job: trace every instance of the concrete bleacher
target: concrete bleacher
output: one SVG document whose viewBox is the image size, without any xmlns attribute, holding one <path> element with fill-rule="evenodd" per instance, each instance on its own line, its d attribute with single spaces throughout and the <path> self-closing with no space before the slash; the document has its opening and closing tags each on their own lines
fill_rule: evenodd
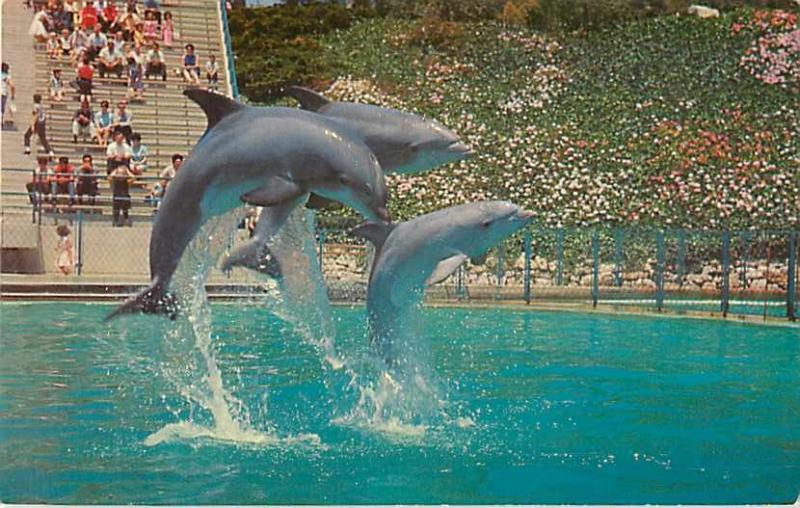
<svg viewBox="0 0 800 508">
<path fill-rule="evenodd" d="M 217 0 L 169 0 L 162 3 L 162 12 L 171 11 L 175 23 L 176 39 L 172 49 L 161 46 L 167 62 L 168 76 L 165 82 L 159 78 L 145 79 L 144 101 L 130 100 L 128 108 L 133 114 L 133 131 L 140 133 L 149 150 L 148 173 L 150 180 L 132 189 L 133 203 L 144 205 L 145 183 L 150 183 L 170 161 L 171 156 L 176 153 L 187 155 L 205 129 L 206 119 L 200 108 L 183 96 L 183 90 L 188 86 L 174 70 L 180 69 L 184 44 L 194 44 L 202 67 L 210 53 L 216 54 L 221 66 L 219 92 L 227 94 L 230 90 L 225 68 L 225 50 L 222 38 L 218 4 Z M 89 139 L 73 142 L 71 125 L 74 112 L 79 108 L 78 95 L 69 85 L 63 102 L 51 101 L 47 94 L 48 82 L 54 68 L 60 68 L 65 84 L 74 78 L 74 69 L 67 59 L 49 60 L 42 45 L 34 45 L 34 67 L 32 83 L 20 82 L 12 70 L 17 86 L 17 96 L 32 95 L 32 90 L 42 94 L 48 113 L 48 139 L 57 156 L 68 156 L 76 169 L 84 152 L 94 155 L 96 171 L 105 176 L 105 149 Z M 92 109 L 99 112 L 100 100 L 109 100 L 113 112 L 118 101 L 127 96 L 126 80 L 113 77 L 101 78 L 95 73 Z M 4 207 L 24 209 L 29 200 L 21 193 L 30 176 L 15 172 L 3 172 Z M 31 147 L 33 151 L 26 166 L 19 168 L 19 158 L 15 157 L 16 165 L 8 164 L 4 154 L 3 169 L 26 169 L 34 167 L 36 155 L 45 153 L 34 136 Z M 20 108 L 17 114 L 18 129 L 23 130 L 27 126 L 29 114 Z M 100 194 L 107 198 L 111 195 L 107 180 L 100 178 Z M 152 210 L 134 208 L 130 212 L 149 216 Z M 104 204 L 99 211 L 110 214 L 110 205 Z M 25 9 L 21 1 L 13 9 Z M 8 149 L 4 142 L 4 151 Z"/>
</svg>

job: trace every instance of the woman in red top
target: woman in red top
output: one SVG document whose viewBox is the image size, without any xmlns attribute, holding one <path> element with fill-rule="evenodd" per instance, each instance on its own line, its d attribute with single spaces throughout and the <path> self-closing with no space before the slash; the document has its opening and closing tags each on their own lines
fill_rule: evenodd
<svg viewBox="0 0 800 508">
<path fill-rule="evenodd" d="M 87 0 L 86 5 L 81 9 L 80 14 L 80 22 L 81 26 L 86 30 L 91 31 L 98 22 L 98 18 L 96 9 L 93 4 L 93 0 Z"/>
<path fill-rule="evenodd" d="M 92 83 L 94 70 L 89 61 L 88 57 L 84 57 L 82 61 L 76 69 L 78 90 L 81 102 L 91 102 L 92 88 Z"/>
</svg>

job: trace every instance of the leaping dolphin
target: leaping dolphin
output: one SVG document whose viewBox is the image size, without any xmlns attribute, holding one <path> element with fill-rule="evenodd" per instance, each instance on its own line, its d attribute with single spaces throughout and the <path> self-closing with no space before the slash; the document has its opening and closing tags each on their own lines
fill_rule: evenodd
<svg viewBox="0 0 800 508">
<path fill-rule="evenodd" d="M 437 121 L 394 109 L 371 105 L 345 102 L 332 102 L 322 95 L 307 88 L 290 86 L 286 93 L 298 100 L 303 108 L 340 123 L 346 128 L 356 133 L 375 155 L 383 171 L 387 173 L 409 174 L 427 171 L 439 165 L 463 159 L 470 155 L 470 149 L 461 141 L 460 137 Z M 263 209 L 252 238 L 234 248 L 221 264 L 221 270 L 226 271 L 236 266 L 244 266 L 274 277 L 280 276 L 280 263 L 269 250 L 267 245 L 296 203 L 291 203 L 289 208 L 282 206 Z M 319 205 L 321 200 L 312 197 L 312 201 Z"/>
<path fill-rule="evenodd" d="M 293 108 L 267 108 L 246 106 L 219 95 L 196 88 L 183 92 L 201 107 L 207 115 L 208 127 L 175 179 L 169 185 L 151 233 L 150 250 L 151 283 L 149 287 L 114 310 L 105 320 L 121 314 L 135 312 L 176 314 L 175 299 L 167 292 L 170 281 L 184 251 L 200 227 L 210 218 L 224 213 L 244 203 L 260 206 L 284 205 L 312 192 L 344 203 L 369 218 L 387 220 L 387 192 L 383 173 L 375 156 L 359 137 L 339 124 L 319 115 Z"/>
<path fill-rule="evenodd" d="M 481 256 L 492 247 L 530 222 L 534 214 L 506 201 L 485 201 L 454 206 L 423 215 L 408 221 L 395 224 L 368 221 L 355 228 L 352 233 L 370 240 L 376 246 L 376 254 L 370 275 L 367 293 L 367 306 L 370 340 L 388 366 L 394 366 L 401 355 L 392 340 L 410 320 L 409 310 L 422 302 L 424 288 L 448 278 L 466 259 Z"/>
</svg>

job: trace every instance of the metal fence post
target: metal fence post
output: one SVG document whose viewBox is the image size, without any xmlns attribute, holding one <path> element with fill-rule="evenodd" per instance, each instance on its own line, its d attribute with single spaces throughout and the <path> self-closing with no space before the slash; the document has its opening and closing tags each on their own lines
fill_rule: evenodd
<svg viewBox="0 0 800 508">
<path fill-rule="evenodd" d="M 751 234 L 748 230 L 740 233 L 741 261 L 739 276 L 740 285 L 741 289 L 745 290 L 748 288 L 747 273 L 749 258 L 749 254 L 751 242 Z"/>
<path fill-rule="evenodd" d="M 564 230 L 561 226 L 557 232 L 556 253 L 557 257 L 556 274 L 556 286 L 562 286 L 563 284 L 564 252 Z"/>
<path fill-rule="evenodd" d="M 318 251 L 318 261 L 321 273 L 322 273 L 324 278 L 323 262 L 323 258 L 324 246 L 326 239 L 326 228 L 321 228 L 318 233 L 319 242 Z"/>
<path fill-rule="evenodd" d="M 458 269 L 456 276 L 456 295 L 459 302 L 465 298 L 464 275 L 465 270 L 463 263 Z"/>
<path fill-rule="evenodd" d="M 77 231 L 76 236 L 77 252 L 75 268 L 76 270 L 76 275 L 80 276 L 82 274 L 83 256 L 83 211 L 79 210 L 77 214 Z"/>
<path fill-rule="evenodd" d="M 662 312 L 664 303 L 664 275 L 666 262 L 665 243 L 665 235 L 663 230 L 659 230 L 656 235 L 657 258 L 656 269 L 656 307 L 658 312 Z"/>
<path fill-rule="evenodd" d="M 614 232 L 615 248 L 614 283 L 616 287 L 622 287 L 622 273 L 623 253 L 624 231 L 620 228 L 615 228 Z"/>
<path fill-rule="evenodd" d="M 793 231 L 789 233 L 788 244 L 787 294 L 787 316 L 790 321 L 796 321 L 796 288 L 797 278 L 796 274 L 797 262 L 797 232 Z"/>
<path fill-rule="evenodd" d="M 497 248 L 497 256 L 496 277 L 497 281 L 495 289 L 495 299 L 500 299 L 500 289 L 503 284 L 505 252 L 505 243 L 501 243 Z"/>
<path fill-rule="evenodd" d="M 729 309 L 729 293 L 730 255 L 730 232 L 724 229 L 722 239 L 722 277 L 721 300 L 721 310 L 723 317 L 727 317 Z"/>
<path fill-rule="evenodd" d="M 678 236 L 677 255 L 676 264 L 676 271 L 677 283 L 681 289 L 683 286 L 684 278 L 686 274 L 685 260 L 686 252 L 686 231 L 683 229 L 678 229 Z"/>
<path fill-rule="evenodd" d="M 596 308 L 599 296 L 599 263 L 600 259 L 599 250 L 599 234 L 596 228 L 592 234 L 592 255 L 593 259 L 592 274 L 592 284 L 591 295 L 593 308 Z"/>
<path fill-rule="evenodd" d="M 524 291 L 524 299 L 527 305 L 531 303 L 531 269 L 532 247 L 532 236 L 530 228 L 529 226 L 525 231 L 524 240 L 524 271 L 523 275 Z"/>
</svg>

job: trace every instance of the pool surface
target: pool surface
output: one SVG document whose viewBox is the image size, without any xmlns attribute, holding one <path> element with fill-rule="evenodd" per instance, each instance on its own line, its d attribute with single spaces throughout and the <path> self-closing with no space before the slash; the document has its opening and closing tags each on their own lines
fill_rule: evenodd
<svg viewBox="0 0 800 508">
<path fill-rule="evenodd" d="M 0 305 L 0 498 L 3 502 L 193 504 L 524 503 L 792 503 L 798 496 L 800 481 L 800 328 L 704 320 L 491 309 L 425 309 L 417 341 L 430 345 L 428 382 L 435 387 L 432 406 L 403 418 L 380 421 L 369 416 L 381 400 L 378 379 L 369 381 L 364 308 L 335 308 L 336 350 L 346 366 L 324 361 L 319 347 L 260 306 L 214 305 L 208 345 L 192 336 L 187 325 L 150 317 L 129 317 L 107 326 L 100 322 L 111 306 L 83 304 L 39 303 Z"/>
</svg>

